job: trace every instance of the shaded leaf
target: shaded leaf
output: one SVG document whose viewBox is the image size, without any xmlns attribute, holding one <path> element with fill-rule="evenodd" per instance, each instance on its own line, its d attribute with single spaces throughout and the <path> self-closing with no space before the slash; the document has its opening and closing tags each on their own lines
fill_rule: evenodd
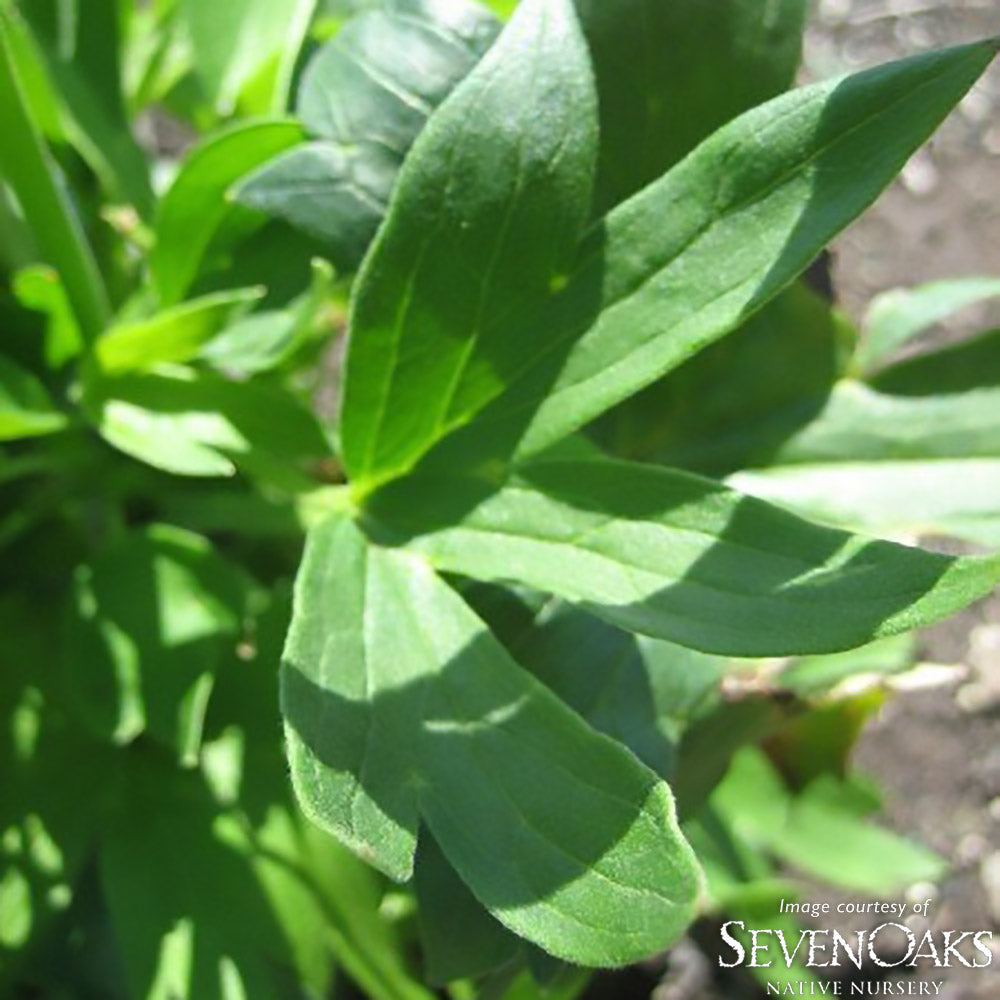
<svg viewBox="0 0 1000 1000">
<path fill-rule="evenodd" d="M 421 835 L 414 871 L 414 885 L 418 906 L 418 923 L 426 977 L 432 985 L 444 985 L 455 980 L 476 978 L 514 961 L 521 951 L 522 943 L 484 909 L 451 866 L 432 837 L 425 833 Z"/>
<path fill-rule="evenodd" d="M 10 440 L 54 433 L 64 428 L 68 422 L 67 417 L 55 408 L 43 385 L 35 376 L 12 361 L 0 355 L 0 441 Z"/>
<path fill-rule="evenodd" d="M 263 165 L 242 183 L 235 194 L 242 203 L 281 217 L 324 242 L 337 266 L 352 271 L 360 261 L 386 211 L 399 167 L 430 113 L 470 71 L 497 34 L 498 23 L 478 4 L 462 0 L 444 5 L 427 0 L 402 0 L 359 15 L 313 56 L 304 73 L 298 99 L 298 115 L 318 141 L 290 151 Z"/>
<path fill-rule="evenodd" d="M 596 214 L 602 214 L 656 179 L 712 132 L 742 112 L 775 96 L 791 85 L 798 65 L 807 4 L 804 0 L 780 0 L 763 8 L 758 0 L 671 0 L 576 0 L 595 66 L 601 109 L 601 150 L 595 204 Z"/>
<path fill-rule="evenodd" d="M 146 731 L 175 750 L 189 765 L 197 760 L 206 708 L 216 668 L 222 655 L 236 646 L 247 604 L 248 584 L 236 570 L 217 556 L 205 540 L 177 529 L 161 526 L 128 536 L 104 550 L 93 563 L 77 571 L 64 653 L 66 679 L 74 711 L 85 726 L 103 738 L 123 743 Z"/>
<path fill-rule="evenodd" d="M 333 270 L 324 260 L 313 260 L 311 287 L 285 309 L 262 311 L 236 321 L 205 345 L 199 356 L 225 372 L 247 376 L 281 367 L 294 358 L 298 351 L 311 341 L 322 324 L 322 313 L 332 297 Z"/>
</svg>

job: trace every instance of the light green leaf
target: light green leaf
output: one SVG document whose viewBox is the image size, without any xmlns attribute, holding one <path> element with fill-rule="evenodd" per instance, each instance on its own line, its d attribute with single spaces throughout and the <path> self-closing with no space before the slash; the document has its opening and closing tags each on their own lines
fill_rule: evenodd
<svg viewBox="0 0 1000 1000">
<path fill-rule="evenodd" d="M 111 379 L 91 379 L 85 386 L 84 407 L 104 438 L 117 448 L 154 467 L 183 476 L 228 476 L 239 470 L 294 492 L 315 485 L 308 473 L 309 464 L 328 456 L 329 446 L 314 416 L 288 391 L 261 383 L 237 383 L 216 375 L 179 366 L 163 367 L 155 372 L 130 374 Z"/>
<path fill-rule="evenodd" d="M 226 372 L 246 376 L 278 368 L 292 361 L 300 350 L 316 338 L 317 329 L 323 330 L 323 312 L 330 304 L 334 274 L 332 268 L 324 261 L 317 259 L 312 262 L 312 281 L 309 290 L 286 308 L 256 313 L 231 324 L 201 349 L 199 357 Z"/>
<path fill-rule="evenodd" d="M 941 619 L 990 592 L 1000 579 L 1000 558 L 958 560 L 820 527 L 713 482 L 678 471 L 617 461 L 541 459 L 522 468 L 518 477 L 498 490 L 474 480 L 410 478 L 374 496 L 369 506 L 372 530 L 428 556 L 437 568 L 487 580 L 511 580 L 573 600 L 621 627 L 670 640 L 703 651 L 738 656 L 788 655 L 837 651 Z"/>
<path fill-rule="evenodd" d="M 78 354 L 82 346 L 81 334 L 65 289 L 57 272 L 43 264 L 20 269 L 11 278 L 12 290 L 19 303 L 28 309 L 42 313 L 46 316 L 45 358 L 50 367 L 57 368 Z"/>
<path fill-rule="evenodd" d="M 791 85 L 799 62 L 802 30 L 808 5 L 806 0 L 780 0 L 762 6 L 759 0 L 670 0 L 577 0 L 576 5 L 589 43 L 597 77 L 601 114 L 601 150 L 595 204 L 597 214 L 602 214 L 663 174 L 704 138 L 743 111 L 773 97 Z"/>
<path fill-rule="evenodd" d="M 155 227 L 156 242 L 149 259 L 153 280 L 163 305 L 170 306 L 181 300 L 197 276 L 207 249 L 228 218 L 232 226 L 234 207 L 227 198 L 228 190 L 244 176 L 274 155 L 302 141 L 304 134 L 300 125 L 289 120 L 246 122 L 210 137 L 190 154 L 160 204 Z"/>
<path fill-rule="evenodd" d="M 477 978 L 515 961 L 522 949 L 522 942 L 486 911 L 462 881 L 431 836 L 425 832 L 421 834 L 414 872 L 414 888 L 418 905 L 417 917 L 426 976 L 431 985 L 442 986 L 456 980 Z"/>
<path fill-rule="evenodd" d="M 81 225 L 58 170 L 33 121 L 12 54 L 10 13 L 5 7 L 0 10 L 0 133 L 5 137 L 0 153 L 0 172 L 15 192 L 31 231 L 45 261 L 59 271 L 85 340 L 92 340 L 105 324 L 109 311 L 106 291 Z"/>
<path fill-rule="evenodd" d="M 536 331 L 524 322 L 526 308 L 538 307 L 571 258 L 587 213 L 596 143 L 596 103 L 585 45 L 570 0 L 526 0 L 488 54 L 431 119 L 404 164 L 388 216 L 358 279 L 353 306 L 342 421 L 343 459 L 353 478 L 368 486 L 407 470 L 434 441 L 461 423 L 501 390 L 511 373 L 536 346 Z"/>
<path fill-rule="evenodd" d="M 50 434 L 60 430 L 67 425 L 67 417 L 56 409 L 41 382 L 32 374 L 5 357 L 0 356 L 0 441 Z"/>
<path fill-rule="evenodd" d="M 245 311 L 264 295 L 264 288 L 247 288 L 208 295 L 165 310 L 148 318 L 123 322 L 113 326 L 95 342 L 95 355 L 103 371 L 110 376 L 133 370 L 150 369 L 163 362 L 185 362 L 197 356 L 202 348 L 231 321 Z"/>
<path fill-rule="evenodd" d="M 832 236 L 868 206 L 976 79 L 996 53 L 992 41 L 917 56 L 840 79 L 795 90 L 749 112 L 719 130 L 665 176 L 615 210 L 588 236 L 565 288 L 531 324 L 534 342 L 545 346 L 528 352 L 498 398 L 435 457 L 445 464 L 536 453 L 650 383 L 738 325 L 780 291 L 805 268 Z"/>
<path fill-rule="evenodd" d="M 298 99 L 298 114 L 308 130 L 323 140 L 289 151 L 264 165 L 241 184 L 235 195 L 244 204 L 281 217 L 324 242 L 338 268 L 355 270 L 385 213 L 400 165 L 428 116 L 473 67 L 500 30 L 496 20 L 477 4 L 462 0 L 443 5 L 429 0 L 405 0 L 360 14 L 314 55 L 304 73 Z"/>
<path fill-rule="evenodd" d="M 135 141 L 126 114 L 120 74 L 121 6 L 117 0 L 34 0 L 20 5 L 19 11 L 28 23 L 43 55 L 47 68 L 69 117 L 67 129 L 74 144 L 92 167 L 112 197 L 132 203 L 145 217 L 152 208 L 152 194 L 145 157 Z"/>
<path fill-rule="evenodd" d="M 815 696 L 827 692 L 849 678 L 869 674 L 884 676 L 900 673 L 912 667 L 916 661 L 916 640 L 913 634 L 904 634 L 885 638 L 850 651 L 824 656 L 802 657 L 783 667 L 776 677 L 776 684 L 803 697 Z"/>
<path fill-rule="evenodd" d="M 946 865 L 942 857 L 866 820 L 871 807 L 870 796 L 860 794 L 848 783 L 827 773 L 815 779 L 799 794 L 791 795 L 770 760 L 757 748 L 746 748 L 736 757 L 726 778 L 713 795 L 712 803 L 727 816 L 738 836 L 764 847 L 801 870 L 838 885 L 868 893 L 889 894 L 914 883 L 938 879 Z"/>
<path fill-rule="evenodd" d="M 283 663 L 282 702 L 294 785 L 302 805 L 311 817 L 397 879 L 410 875 L 418 821 L 422 817 L 450 863 L 480 902 L 506 926 L 558 956 L 584 964 L 623 964 L 664 947 L 690 920 L 698 881 L 689 853 L 676 828 L 669 790 L 623 748 L 597 733 L 514 662 L 460 598 L 413 555 L 371 547 L 353 524 L 335 515 L 312 530 L 296 589 L 295 612 Z"/>
<path fill-rule="evenodd" d="M 847 379 L 839 382 L 814 418 L 781 444 L 769 458 L 771 468 L 751 469 L 729 477 L 731 485 L 833 523 L 888 535 L 948 534 L 993 546 L 1000 545 L 1000 417 L 1000 334 L 994 332 L 884 369 L 867 384 Z"/>
<path fill-rule="evenodd" d="M 737 473 L 727 480 L 734 488 L 828 524 L 850 528 L 883 537 L 918 537 L 937 534 L 964 539 L 992 548 L 1000 548 L 1000 459 L 975 458 L 954 460 L 840 461 L 814 464 L 806 463 Z"/>
<path fill-rule="evenodd" d="M 863 322 L 864 334 L 854 362 L 861 371 L 868 372 L 885 362 L 888 356 L 918 335 L 960 310 L 981 301 L 1000 296 L 1000 277 L 969 277 L 935 282 L 908 289 L 897 289 L 884 293 L 872 301 Z"/>
<path fill-rule="evenodd" d="M 187 24 L 194 50 L 196 72 L 213 106 L 223 116 L 231 115 L 240 104 L 244 113 L 277 114 L 285 111 L 294 66 L 316 5 L 316 0 L 214 0 L 210 4 L 197 0 L 181 0 L 180 9 Z M 249 89 L 248 100 L 241 100 Z"/>
</svg>

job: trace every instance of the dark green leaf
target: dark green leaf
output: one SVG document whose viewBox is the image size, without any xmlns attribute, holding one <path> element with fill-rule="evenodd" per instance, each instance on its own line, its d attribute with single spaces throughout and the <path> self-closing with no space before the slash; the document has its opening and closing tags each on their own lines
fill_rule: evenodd
<svg viewBox="0 0 1000 1000">
<path fill-rule="evenodd" d="M 131 535 L 103 551 L 98 560 L 78 570 L 65 647 L 66 678 L 74 708 L 85 725 L 101 737 L 125 743 L 145 730 L 175 749 L 188 764 L 197 760 L 204 716 L 216 667 L 222 655 L 236 647 L 247 603 L 247 584 L 240 574 L 214 554 L 209 543 L 195 535 L 162 526 Z"/>
<path fill-rule="evenodd" d="M 779 0 L 763 8 L 759 0 L 589 0 L 576 0 L 595 66 L 601 109 L 601 150 L 595 206 L 600 215 L 662 175 L 705 137 L 742 112 L 783 92 L 792 82 L 799 60 L 802 32 L 808 5 L 806 0 Z"/>
<path fill-rule="evenodd" d="M 570 0 L 530 0 L 522 5 L 494 47 L 435 114 L 405 162 L 387 219 L 358 279 L 353 306 L 342 422 L 343 459 L 354 479 L 367 486 L 407 470 L 434 441 L 463 422 L 497 394 L 534 343 L 534 330 L 523 323 L 525 307 L 538 306 L 571 258 L 587 213 L 596 137 L 596 106 L 586 49 Z"/>
<path fill-rule="evenodd" d="M 67 417 L 55 408 L 44 387 L 35 376 L 0 354 L 0 441 L 50 434 L 63 429 L 67 423 Z"/>
<path fill-rule="evenodd" d="M 849 347 L 848 329 L 829 305 L 798 282 L 769 303 L 736 331 L 702 351 L 660 381 L 612 410 L 597 422 L 592 433 L 610 451 L 622 457 L 651 461 L 713 475 L 728 473 L 740 468 L 766 465 L 777 448 L 821 410 L 843 366 L 842 340 Z"/>
<path fill-rule="evenodd" d="M 359 263 L 384 215 L 400 165 L 430 113 L 470 71 L 499 30 L 496 21 L 477 5 L 466 0 L 445 5 L 419 0 L 400 0 L 394 5 L 370 11 L 355 18 L 314 56 L 304 74 L 297 111 L 308 129 L 322 140 L 290 151 L 262 166 L 241 184 L 235 196 L 244 204 L 281 217 L 323 242 L 338 267 L 352 271 Z"/>
<path fill-rule="evenodd" d="M 476 978 L 514 961 L 522 947 L 522 943 L 485 910 L 451 866 L 432 837 L 425 832 L 421 836 L 415 861 L 414 886 L 418 904 L 418 918 L 426 975 L 432 985 L 444 985 L 455 980 Z"/>
<path fill-rule="evenodd" d="M 988 594 L 1000 579 L 1000 558 L 958 560 L 823 528 L 715 483 L 681 472 L 618 461 L 542 459 L 523 467 L 518 478 L 497 491 L 478 480 L 412 477 L 374 496 L 369 507 L 375 529 L 427 555 L 438 568 L 487 580 L 513 580 L 581 604 L 615 624 L 709 652 L 740 656 L 781 655 L 836 651 L 936 621 Z"/>
<path fill-rule="evenodd" d="M 284 658 L 282 699 L 293 779 L 301 804 L 313 818 L 396 879 L 409 877 L 420 816 L 473 894 L 506 926 L 562 958 L 586 964 L 621 964 L 657 950 L 679 934 L 691 916 L 698 878 L 675 825 L 669 790 L 623 748 L 599 735 L 514 662 L 460 598 L 413 555 L 370 547 L 352 522 L 334 515 L 312 531 L 296 588 L 295 614 Z"/>
</svg>

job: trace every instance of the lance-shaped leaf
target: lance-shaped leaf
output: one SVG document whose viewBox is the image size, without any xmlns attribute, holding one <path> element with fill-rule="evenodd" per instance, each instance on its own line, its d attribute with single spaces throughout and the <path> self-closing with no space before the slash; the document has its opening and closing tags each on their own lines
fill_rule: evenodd
<svg viewBox="0 0 1000 1000">
<path fill-rule="evenodd" d="M 993 546 L 1000 545 L 1000 350 L 1000 332 L 992 331 L 977 338 L 889 367 L 865 383 L 848 379 L 838 382 L 819 412 L 776 450 L 765 468 L 750 468 L 729 478 L 736 487 L 832 523 L 888 535 L 946 534 Z"/>
<path fill-rule="evenodd" d="M 578 602 L 623 628 L 664 638 L 704 651 L 742 657 L 832 652 L 939 620 L 990 592 L 1000 578 L 1000 558 L 959 560 L 820 527 L 713 482 L 678 471 L 600 459 L 596 460 L 539 460 L 523 468 L 519 477 L 496 491 L 478 481 L 408 479 L 374 496 L 370 511 L 389 539 L 410 532 L 409 547 L 428 556 L 437 567 L 479 579 L 516 581 Z"/>
<path fill-rule="evenodd" d="M 536 330 L 523 322 L 527 307 L 539 305 L 572 258 L 588 209 L 595 152 L 595 97 L 586 47 L 570 0 L 525 0 L 493 48 L 426 125 L 403 168 L 388 217 L 359 277 L 353 306 L 342 422 L 343 455 L 352 478 L 369 485 L 407 470 L 433 442 L 464 421 L 500 391 L 525 354 L 536 349 Z"/>
<path fill-rule="evenodd" d="M 807 8 L 806 0 L 779 0 L 762 8 L 759 0 L 670 0 L 575 0 L 592 54 L 600 96 L 601 144 L 595 206 L 600 215 L 659 177 L 702 139 L 745 110 L 779 94 L 791 84 L 799 62 L 802 32 Z"/>
<path fill-rule="evenodd" d="M 264 295 L 264 288 L 252 287 L 208 295 L 166 310 L 147 318 L 119 323 L 102 335 L 94 345 L 95 353 L 102 370 L 109 374 L 119 374 L 126 371 L 148 369 L 164 362 L 183 362 L 192 359 L 231 320 L 246 310 Z"/>
<path fill-rule="evenodd" d="M 871 304 L 864 321 L 865 333 L 856 355 L 856 365 L 865 372 L 882 364 L 886 358 L 913 338 L 961 309 L 990 298 L 1000 297 L 1000 278 L 981 276 L 933 282 L 913 288 L 895 289 L 878 296 Z"/>
<path fill-rule="evenodd" d="M 85 3 L 80 0 L 37 0 L 20 6 L 20 13 L 28 23 L 70 118 L 70 137 L 114 197 L 127 199 L 145 216 L 153 201 L 147 166 L 142 152 L 133 137 L 126 113 L 120 73 L 121 24 L 124 9 L 114 0 L 99 0 Z"/>
<path fill-rule="evenodd" d="M 208 139 L 191 153 L 160 203 L 155 228 L 156 243 L 151 253 L 149 262 L 154 284 L 164 305 L 171 305 L 181 300 L 197 276 L 204 256 L 228 219 L 231 227 L 236 208 L 226 194 L 238 180 L 277 153 L 303 141 L 304 133 L 300 125 L 291 121 L 252 121 L 236 126 Z"/>
<path fill-rule="evenodd" d="M 476 64 L 496 36 L 500 25 L 486 9 L 468 0 L 455 0 L 443 5 L 432 0 L 399 0 L 393 5 L 360 13 L 313 56 L 303 75 L 297 103 L 298 116 L 316 141 L 289 151 L 266 163 L 240 184 L 235 196 L 244 204 L 278 216 L 324 242 L 338 267 L 348 270 L 356 269 L 383 219 L 401 163 L 432 112 Z"/>
<path fill-rule="evenodd" d="M 293 779 L 301 804 L 312 817 L 396 879 L 411 875 L 418 822 L 422 817 L 447 858 L 479 901 L 510 929 L 566 960 L 595 965 L 624 963 L 661 948 L 680 933 L 690 918 L 698 881 L 692 856 L 677 829 L 669 789 L 622 747 L 593 730 L 513 660 L 459 596 L 414 555 L 371 546 L 353 523 L 335 514 L 312 531 L 296 590 L 295 610 L 282 668 L 282 701 Z"/>
<path fill-rule="evenodd" d="M 807 266 L 828 240 L 868 206 L 983 71 L 996 52 L 992 41 L 917 56 L 840 79 L 796 90 L 752 110 L 718 131 L 660 180 L 612 212 L 589 236 L 566 286 L 532 326 L 539 348 L 527 354 L 502 395 L 440 451 L 445 464 L 538 452 L 653 381 L 728 332 L 771 299 Z"/>
</svg>

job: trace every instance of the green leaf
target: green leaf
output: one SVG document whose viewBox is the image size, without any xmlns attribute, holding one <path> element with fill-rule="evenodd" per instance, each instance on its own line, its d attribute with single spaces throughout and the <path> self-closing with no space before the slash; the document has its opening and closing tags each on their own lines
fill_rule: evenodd
<svg viewBox="0 0 1000 1000">
<path fill-rule="evenodd" d="M 1000 459 L 959 459 L 955 460 L 849 461 L 781 466 L 771 470 L 753 470 L 736 474 L 727 481 L 741 491 L 831 525 L 846 527 L 884 537 L 913 537 L 943 535 L 967 540 L 993 548 L 1000 548 L 1000 510 L 996 499 L 1000 494 Z"/>
<path fill-rule="evenodd" d="M 954 313 L 981 301 L 1000 296 L 1000 278 L 988 277 L 969 277 L 929 283 L 913 288 L 892 290 L 877 297 L 870 305 L 863 324 L 865 332 L 856 355 L 855 363 L 860 370 L 867 372 L 883 364 L 888 356 L 920 334 Z"/>
<path fill-rule="evenodd" d="M 278 1000 L 299 997 L 304 986 L 317 995 L 325 995 L 331 986 L 330 953 L 323 948 L 327 927 L 318 893 L 297 850 L 287 821 L 274 807 L 258 831 L 241 816 L 220 811 L 195 773 L 183 773 L 150 751 L 128 755 L 121 785 L 122 807 L 105 822 L 99 860 L 102 884 L 131 995 L 155 1000 Z"/>
<path fill-rule="evenodd" d="M 120 77 L 121 16 L 119 0 L 33 0 L 18 9 L 29 24 L 70 118 L 68 128 L 73 142 L 113 197 L 131 203 L 145 216 L 150 212 L 153 199 L 145 157 L 134 140 L 126 112 Z"/>
<path fill-rule="evenodd" d="M 695 355 L 663 379 L 606 413 L 591 429 L 592 435 L 609 451 L 621 457 L 650 461 L 712 475 L 726 474 L 741 468 L 767 465 L 781 444 L 820 412 L 843 366 L 841 342 L 849 339 L 845 322 L 820 297 L 798 282 L 770 302 L 733 333 Z"/>
<path fill-rule="evenodd" d="M 389 215 L 358 279 L 353 306 L 342 421 L 343 458 L 352 478 L 368 486 L 407 470 L 434 441 L 461 423 L 499 391 L 536 341 L 534 328 L 523 323 L 527 309 L 537 308 L 572 256 L 586 216 L 596 142 L 596 109 L 586 47 L 569 0 L 526 0 L 488 54 L 431 119 L 404 164 Z"/>
<path fill-rule="evenodd" d="M 300 350 L 316 338 L 317 329 L 324 329 L 324 311 L 330 304 L 334 274 L 332 268 L 324 261 L 317 259 L 312 262 L 312 281 L 309 290 L 284 309 L 263 311 L 236 321 L 211 340 L 199 353 L 199 357 L 225 372 L 248 376 L 281 367 L 291 362 Z"/>
<path fill-rule="evenodd" d="M 601 112 L 601 150 L 595 204 L 597 214 L 602 214 L 659 177 L 712 132 L 747 109 L 776 96 L 791 85 L 799 62 L 802 32 L 808 5 L 804 0 L 779 0 L 762 8 L 759 0 L 670 0 L 577 0 L 577 5 L 596 70 Z"/>
<path fill-rule="evenodd" d="M 317 0 L 216 0 L 207 4 L 198 0 L 181 0 L 180 8 L 189 30 L 194 52 L 196 72 L 214 108 L 224 116 L 230 115 L 242 104 L 244 113 L 284 113 L 295 63 L 314 11 Z"/>
<path fill-rule="evenodd" d="M 912 667 L 916 660 L 916 641 L 913 635 L 905 634 L 885 638 L 850 651 L 826 656 L 802 657 L 783 667 L 775 679 L 777 684 L 804 697 L 819 695 L 832 689 L 848 678 L 869 674 L 884 676 L 900 673 Z"/>
<path fill-rule="evenodd" d="M 237 644 L 247 601 L 247 581 L 213 552 L 208 541 L 177 529 L 160 526 L 127 536 L 77 572 L 65 643 L 65 672 L 73 708 L 86 727 L 101 737 L 123 744 L 145 731 L 176 750 L 189 765 L 197 760 L 206 707 L 219 657 Z"/>
<path fill-rule="evenodd" d="M 324 242 L 338 267 L 351 271 L 358 265 L 386 211 L 400 165 L 429 115 L 469 72 L 493 40 L 500 26 L 481 6 L 462 0 L 444 6 L 423 0 L 408 0 L 358 15 L 313 57 L 303 75 L 297 112 L 309 131 L 323 140 L 289 151 L 264 165 L 241 184 L 235 195 L 242 203 L 280 217 Z"/>
<path fill-rule="evenodd" d="M 0 354 L 0 441 L 50 434 L 63 429 L 68 423 L 67 417 L 56 409 L 41 382 L 32 374 Z"/>
<path fill-rule="evenodd" d="M 419 821 L 422 817 L 450 863 L 479 900 L 504 925 L 556 955 L 583 964 L 624 964 L 661 948 L 680 933 L 692 915 L 698 879 L 689 853 L 676 827 L 669 790 L 623 748 L 595 732 L 537 681 L 515 664 L 461 598 L 412 555 L 371 547 L 350 520 L 334 516 L 312 530 L 296 587 L 295 613 L 283 660 L 282 702 L 293 780 L 302 807 L 316 821 L 397 880 L 410 876 Z"/>
<path fill-rule="evenodd" d="M 677 744 L 685 725 L 718 684 L 727 661 L 666 642 L 625 632 L 575 607 L 557 602 L 547 605 L 528 632 L 515 644 L 513 652 L 519 661 L 597 730 L 628 746 L 637 757 L 662 776 L 669 778 L 674 768 Z"/>
<path fill-rule="evenodd" d="M 859 891 L 886 895 L 917 882 L 938 879 L 945 866 L 944 858 L 867 821 L 864 816 L 871 809 L 869 796 L 859 795 L 851 785 L 826 774 L 814 780 L 799 795 L 791 795 L 773 765 L 761 751 L 748 747 L 737 756 L 727 777 L 713 795 L 713 804 L 729 817 L 737 836 L 770 849 L 778 857 L 817 877 Z"/>
<path fill-rule="evenodd" d="M 227 198 L 228 190 L 244 176 L 274 155 L 302 141 L 304 134 L 300 125 L 290 120 L 246 122 L 210 137 L 190 154 L 160 204 L 155 227 L 156 242 L 149 259 L 153 281 L 163 305 L 170 306 L 180 301 L 197 276 L 206 251 L 228 219 L 232 226 L 234 207 Z"/>
<path fill-rule="evenodd" d="M 441 986 L 456 980 L 477 978 L 513 962 L 521 951 L 522 943 L 483 908 L 451 866 L 435 841 L 426 832 L 421 834 L 414 872 L 414 885 L 418 906 L 417 916 L 426 975 L 432 985 Z"/>
<path fill-rule="evenodd" d="M 59 272 L 85 340 L 92 340 L 103 327 L 109 315 L 107 294 L 82 228 L 56 166 L 32 119 L 13 59 L 10 41 L 10 12 L 0 8 L 0 132 L 5 138 L 0 157 L 0 173 L 13 188 L 43 258 Z"/>
<path fill-rule="evenodd" d="M 765 656 L 837 651 L 941 619 L 990 592 L 1000 578 L 1000 558 L 958 560 L 820 527 L 715 483 L 678 471 L 609 460 L 539 460 L 522 467 L 518 478 L 498 490 L 473 480 L 412 477 L 372 498 L 369 508 L 373 532 L 427 555 L 438 568 L 486 580 L 512 580 L 575 601 L 617 625 L 709 652 L 739 656 Z"/>
<path fill-rule="evenodd" d="M 246 288 L 204 296 L 163 311 L 145 319 L 127 321 L 114 325 L 96 341 L 94 349 L 99 364 L 106 374 L 115 375 L 132 370 L 150 369 L 163 362 L 183 362 L 194 358 L 229 322 L 243 313 L 264 295 L 263 288 Z"/>
<path fill-rule="evenodd" d="M 769 455 L 770 468 L 751 469 L 729 477 L 731 485 L 829 522 L 886 535 L 952 535 L 993 546 L 1000 545 L 1000 507 L 995 500 L 1000 483 L 1000 333 L 995 332 L 885 368 L 867 384 L 848 379 L 838 382 L 818 413 Z"/>
<path fill-rule="evenodd" d="M 795 90 L 749 112 L 717 131 L 664 177 L 615 210 L 587 238 L 564 289 L 530 322 L 531 342 L 545 346 L 526 353 L 517 371 L 508 375 L 502 395 L 436 456 L 443 465 L 536 453 L 649 384 L 737 326 L 779 292 L 806 267 L 832 236 L 868 206 L 976 79 L 996 53 L 993 41 L 920 55 L 843 78 Z"/>
<path fill-rule="evenodd" d="M 42 313 L 46 316 L 45 359 L 50 367 L 57 368 L 78 355 L 82 346 L 81 334 L 63 284 L 56 271 L 43 265 L 21 268 L 12 276 L 11 283 L 13 292 L 19 303 L 28 309 Z"/>
<path fill-rule="evenodd" d="M 315 485 L 308 473 L 309 465 L 329 455 L 329 446 L 314 416 L 289 392 L 266 384 L 233 382 L 213 374 L 179 366 L 163 367 L 155 372 L 130 374 L 111 379 L 92 378 L 85 386 L 84 407 L 106 441 L 122 451 L 154 467 L 182 476 L 229 476 L 237 469 L 295 492 Z"/>
</svg>

